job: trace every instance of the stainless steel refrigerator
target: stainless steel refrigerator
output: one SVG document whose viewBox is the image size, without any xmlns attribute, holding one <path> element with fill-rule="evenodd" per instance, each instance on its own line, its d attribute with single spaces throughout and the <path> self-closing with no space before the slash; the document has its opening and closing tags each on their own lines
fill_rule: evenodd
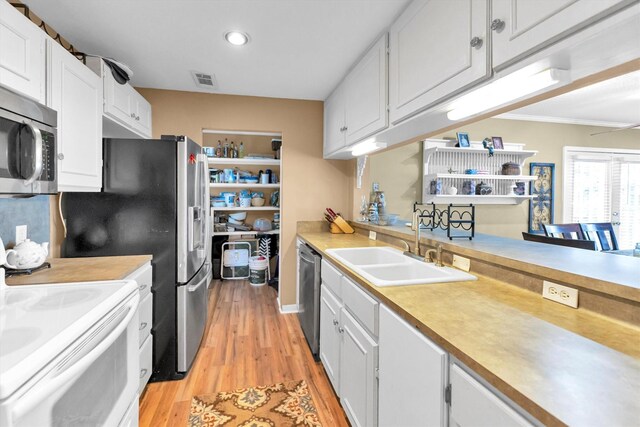
<svg viewBox="0 0 640 427">
<path fill-rule="evenodd" d="M 183 136 L 163 136 L 161 140 L 107 139 L 103 140 L 103 188 L 101 193 L 64 193 L 62 200 L 62 207 L 67 227 L 67 234 L 63 246 L 63 256 L 68 257 L 82 257 L 151 254 L 153 269 L 153 374 L 150 381 L 158 381 L 183 378 L 191 366 L 202 340 L 207 320 L 207 288 L 212 273 L 207 254 L 210 250 L 208 171 L 207 159 L 198 144 Z"/>
</svg>

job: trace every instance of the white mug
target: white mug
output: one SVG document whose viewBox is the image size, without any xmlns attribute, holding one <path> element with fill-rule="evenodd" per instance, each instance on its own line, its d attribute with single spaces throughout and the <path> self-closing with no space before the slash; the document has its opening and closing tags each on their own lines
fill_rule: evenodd
<svg viewBox="0 0 640 427">
<path fill-rule="evenodd" d="M 227 207 L 234 207 L 235 205 L 235 200 L 236 196 L 235 193 L 230 193 L 232 194 L 226 194 L 225 197 L 225 201 L 227 205 Z"/>
<path fill-rule="evenodd" d="M 261 184 L 269 184 L 269 175 L 265 173 L 262 173 L 260 177 Z"/>
<path fill-rule="evenodd" d="M 449 195 L 456 195 L 457 193 L 457 188 L 452 186 L 453 187 L 449 187 L 447 191 Z"/>
</svg>

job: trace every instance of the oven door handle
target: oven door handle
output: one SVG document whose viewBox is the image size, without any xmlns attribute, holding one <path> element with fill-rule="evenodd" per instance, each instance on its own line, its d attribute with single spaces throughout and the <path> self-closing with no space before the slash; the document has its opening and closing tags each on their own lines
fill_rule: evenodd
<svg viewBox="0 0 640 427">
<path fill-rule="evenodd" d="M 73 385 L 73 379 L 79 376 L 89 368 L 104 352 L 110 346 L 115 342 L 123 331 L 128 327 L 137 311 L 139 300 L 139 295 L 137 292 L 124 306 L 110 316 L 110 318 L 93 330 L 81 343 L 76 346 L 76 354 L 72 353 L 67 357 L 63 358 L 51 371 L 17 401 L 12 410 L 13 417 L 19 418 L 57 392 L 66 390 L 65 385 Z"/>
<path fill-rule="evenodd" d="M 28 127 L 33 135 L 33 143 L 35 155 L 35 165 L 34 170 L 31 176 L 24 181 L 24 185 L 27 186 L 33 184 L 40 176 L 42 172 L 43 166 L 43 142 L 42 135 L 39 129 L 28 122 L 24 122 L 24 125 Z"/>
</svg>

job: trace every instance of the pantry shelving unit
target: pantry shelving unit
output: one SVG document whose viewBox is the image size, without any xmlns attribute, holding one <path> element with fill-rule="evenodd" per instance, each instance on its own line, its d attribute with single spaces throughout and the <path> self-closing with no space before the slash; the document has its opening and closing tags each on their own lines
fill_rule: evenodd
<svg viewBox="0 0 640 427">
<path fill-rule="evenodd" d="M 208 157 L 208 163 L 209 167 L 225 167 L 230 168 L 240 166 L 262 166 L 281 167 L 281 159 L 259 158 L 216 158 Z M 259 191 L 266 189 L 280 189 L 280 183 L 269 184 L 251 183 L 210 183 L 208 188 L 217 190 L 248 189 Z M 267 211 L 276 212 L 280 211 L 280 207 L 270 206 L 251 206 L 249 207 L 211 207 L 211 214 L 212 222 L 216 212 L 241 212 Z M 268 231 L 212 231 L 212 236 L 235 236 L 262 235 L 266 234 L 279 235 L 279 229 Z"/>
<path fill-rule="evenodd" d="M 488 150 L 482 147 L 482 142 L 471 141 L 471 147 L 455 147 L 455 141 L 431 139 L 424 141 L 423 150 L 423 181 L 422 204 L 429 204 L 519 204 L 532 198 L 529 194 L 529 185 L 538 178 L 530 175 L 502 175 L 501 171 L 503 163 L 512 162 L 518 163 L 522 168 L 526 159 L 537 154 L 537 151 L 525 150 L 524 144 L 510 143 L 504 143 L 504 149 L 495 149 L 493 156 L 489 156 Z M 492 193 L 487 195 L 461 194 L 464 189 L 466 181 L 475 181 L 475 185 L 484 182 L 492 187 Z M 524 195 L 517 195 L 513 193 L 512 188 L 516 182 L 524 182 Z M 489 172 L 484 174 L 465 174 L 464 170 L 473 169 Z M 432 184 L 433 180 L 439 184 L 435 186 L 440 188 L 439 194 L 433 194 Z M 456 188 L 457 194 L 448 194 L 452 187 Z"/>
</svg>

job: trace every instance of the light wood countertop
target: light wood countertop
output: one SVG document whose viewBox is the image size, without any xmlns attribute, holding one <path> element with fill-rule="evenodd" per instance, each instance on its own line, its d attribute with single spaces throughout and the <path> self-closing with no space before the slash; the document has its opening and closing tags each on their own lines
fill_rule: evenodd
<svg viewBox="0 0 640 427">
<path fill-rule="evenodd" d="M 152 255 L 133 255 L 130 256 L 92 257 L 70 258 L 51 258 L 46 261 L 51 262 L 51 268 L 42 270 L 29 275 L 6 278 L 7 285 L 25 285 L 93 281 L 122 280 L 146 263 L 152 260 Z"/>
<path fill-rule="evenodd" d="M 581 309 L 574 309 L 543 299 L 539 294 L 483 276 L 478 276 L 478 281 L 394 287 L 376 287 L 326 253 L 326 249 L 350 247 L 389 246 L 361 235 L 335 235 L 325 232 L 298 233 L 298 235 L 349 276 L 454 356 L 474 370 L 495 387 L 546 425 L 606 425 L 627 426 L 640 424 L 640 328 Z"/>
<path fill-rule="evenodd" d="M 538 276 L 551 277 L 557 280 L 583 287 L 608 295 L 640 303 L 640 259 L 627 256 L 616 256 L 606 253 L 539 243 L 477 233 L 473 240 L 463 239 L 449 240 L 443 230 L 421 230 L 421 243 L 431 246 L 440 243 L 444 250 L 473 258 L 480 258 L 485 261 Z M 414 232 L 403 224 L 383 227 L 366 223 L 350 222 L 354 227 L 366 230 L 371 230 L 411 242 L 413 245 Z"/>
</svg>

